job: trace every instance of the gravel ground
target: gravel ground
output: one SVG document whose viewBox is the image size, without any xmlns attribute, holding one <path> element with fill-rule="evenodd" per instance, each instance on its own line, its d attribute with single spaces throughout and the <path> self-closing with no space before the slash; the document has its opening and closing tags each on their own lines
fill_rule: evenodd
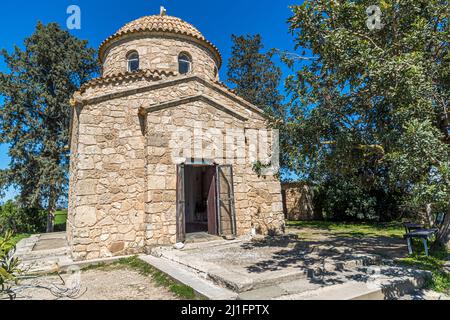
<svg viewBox="0 0 450 320">
<path fill-rule="evenodd" d="M 79 296 L 73 298 L 76 300 L 174 300 L 178 298 L 165 287 L 157 286 L 151 277 L 144 276 L 133 270 L 127 268 L 107 267 L 82 271 L 80 276 L 81 282 L 81 291 Z M 17 300 L 44 300 L 71 299 L 66 297 L 62 298 L 58 298 L 48 290 L 44 289 L 31 288 L 24 290 L 17 295 Z M 58 276 L 43 276 L 38 278 L 24 280 L 20 282 L 20 286 L 33 285 L 42 285 L 47 287 L 55 285 L 61 288 L 66 288 Z M 71 279 L 77 279 L 70 275 L 66 274 L 62 276 L 70 288 Z"/>
</svg>

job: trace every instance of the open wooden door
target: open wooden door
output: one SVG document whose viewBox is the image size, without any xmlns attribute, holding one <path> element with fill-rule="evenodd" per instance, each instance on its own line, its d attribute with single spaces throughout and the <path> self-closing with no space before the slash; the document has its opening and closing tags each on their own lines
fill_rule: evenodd
<svg viewBox="0 0 450 320">
<path fill-rule="evenodd" d="M 212 235 L 216 235 L 218 234 L 217 225 L 217 212 L 216 207 L 217 209 L 216 184 L 216 171 L 214 167 L 212 167 L 212 177 L 210 186 L 208 194 L 207 206 L 208 222 L 208 233 Z"/>
<path fill-rule="evenodd" d="M 230 165 L 222 165 L 217 167 L 217 173 L 216 177 L 217 181 L 217 203 L 218 213 L 217 217 L 218 227 L 218 232 L 220 236 L 227 237 L 235 237 L 237 233 L 236 230 L 236 223 L 235 204 L 233 182 L 233 167 Z"/>
<path fill-rule="evenodd" d="M 177 211 L 176 215 L 177 229 L 177 242 L 185 242 L 186 238 L 185 215 L 185 166 L 182 164 L 177 166 Z"/>
</svg>

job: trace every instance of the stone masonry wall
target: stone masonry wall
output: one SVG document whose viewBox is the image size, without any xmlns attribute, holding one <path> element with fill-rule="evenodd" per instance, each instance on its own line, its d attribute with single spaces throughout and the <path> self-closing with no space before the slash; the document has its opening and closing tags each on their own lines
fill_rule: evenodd
<svg viewBox="0 0 450 320">
<path fill-rule="evenodd" d="M 200 128 L 218 127 L 224 136 L 227 129 L 246 128 L 245 123 L 203 102 L 195 102 L 151 113 L 147 117 L 147 142 L 148 146 L 147 155 L 148 196 L 146 205 L 148 214 L 147 235 L 147 246 L 174 244 L 176 240 L 176 164 L 173 159 L 180 147 L 178 143 L 171 142 L 174 132 L 182 128 L 190 132 Z M 282 208 L 280 183 L 272 176 L 261 178 L 253 171 L 251 163 L 233 164 L 236 214 L 238 235 L 249 234 L 253 226 L 261 233 L 266 234 L 270 231 L 282 231 L 284 224 Z M 226 164 L 226 159 L 214 157 L 214 161 L 218 164 Z M 207 147 L 212 141 L 203 141 L 203 148 Z M 248 125 L 255 126 L 256 122 Z M 239 158 L 234 161 L 239 162 Z"/>
<path fill-rule="evenodd" d="M 139 252 L 144 245 L 145 221 L 144 203 L 145 173 L 144 137 L 142 133 L 138 116 L 125 100 L 112 100 L 95 105 L 88 105 L 83 108 L 78 119 L 79 124 L 78 128 L 79 136 L 77 146 L 72 152 L 74 163 L 72 169 L 72 190 L 70 198 L 71 208 L 69 223 L 70 242 L 72 246 L 74 258 L 78 260 L 112 256 L 118 254 Z"/>
<path fill-rule="evenodd" d="M 309 186 L 304 184 L 297 183 L 287 183 L 282 185 L 282 191 L 284 206 L 284 211 L 285 215 L 288 220 L 315 220 L 319 218 L 316 214 L 314 209 L 313 196 L 313 192 Z"/>
<path fill-rule="evenodd" d="M 147 36 L 131 35 L 114 44 L 106 53 L 105 60 L 103 64 L 103 76 L 120 73 L 127 71 L 127 56 L 130 51 L 138 51 L 140 58 L 140 69 L 158 70 L 178 72 L 178 58 L 180 53 L 185 52 L 191 56 L 192 60 L 192 74 L 196 74 L 216 81 L 218 76 L 215 70 L 217 64 L 211 53 L 195 42 L 174 37 L 169 34 L 162 36 Z"/>
<path fill-rule="evenodd" d="M 68 235 L 74 259 L 82 260 L 143 252 L 150 246 L 175 243 L 176 235 L 176 165 L 172 158 L 172 150 L 177 147 L 168 143 L 174 129 L 184 128 L 191 130 L 200 124 L 203 128 L 216 127 L 222 130 L 229 128 L 254 129 L 265 128 L 264 120 L 260 115 L 228 97 L 219 89 L 211 89 L 196 81 L 186 81 L 173 86 L 162 86 L 157 89 L 118 98 L 110 98 L 82 106 L 78 104 L 72 132 L 71 178 L 70 182 Z M 247 234 L 253 226 L 264 235 L 270 230 L 282 231 L 284 223 L 280 183 L 273 177 L 259 177 L 253 172 L 251 163 L 234 165 L 234 182 L 238 235 Z M 237 118 L 225 110 L 221 110 L 203 101 L 190 102 L 148 113 L 146 117 L 138 114 L 140 109 L 167 102 L 174 101 L 200 94 L 209 97 L 231 111 L 246 117 L 246 121 Z M 113 84 L 86 91 L 82 99 L 99 98 L 118 84 Z M 224 159 L 215 159 L 221 165 Z M 141 85 L 149 85 L 144 80 Z M 140 86 L 138 81 L 132 86 Z"/>
<path fill-rule="evenodd" d="M 70 175 L 69 178 L 69 189 L 68 214 L 66 226 L 68 241 L 72 242 L 73 238 L 74 216 L 76 205 L 76 199 L 73 195 L 73 193 L 76 189 L 76 185 L 78 178 L 78 155 L 79 123 L 78 119 L 81 108 L 80 106 L 73 108 L 72 113 L 72 129 L 70 133 L 70 146 L 71 154 L 69 168 Z"/>
</svg>

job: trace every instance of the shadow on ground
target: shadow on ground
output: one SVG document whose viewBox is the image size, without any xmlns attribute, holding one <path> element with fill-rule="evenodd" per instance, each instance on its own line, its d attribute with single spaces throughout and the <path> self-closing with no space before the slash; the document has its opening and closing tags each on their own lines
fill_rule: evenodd
<svg viewBox="0 0 450 320">
<path fill-rule="evenodd" d="M 366 281 L 377 273 L 388 276 L 401 276 L 405 274 L 382 274 L 384 272 L 401 272 L 390 270 L 380 271 L 376 269 L 368 270 L 367 266 L 376 264 L 376 261 L 405 257 L 407 252 L 406 246 L 403 240 L 395 237 L 379 236 L 367 236 L 349 237 L 347 232 L 338 233 L 317 232 L 313 235 L 313 239 L 302 239 L 293 229 L 288 234 L 281 236 L 264 238 L 256 241 L 246 242 L 241 245 L 242 250 L 263 250 L 271 255 L 266 255 L 266 259 L 262 259 L 246 266 L 247 272 L 261 274 L 281 270 L 287 268 L 302 268 L 311 282 L 322 284 L 333 284 L 342 283 L 348 280 Z M 364 270 L 364 273 L 357 273 L 356 270 Z"/>
</svg>

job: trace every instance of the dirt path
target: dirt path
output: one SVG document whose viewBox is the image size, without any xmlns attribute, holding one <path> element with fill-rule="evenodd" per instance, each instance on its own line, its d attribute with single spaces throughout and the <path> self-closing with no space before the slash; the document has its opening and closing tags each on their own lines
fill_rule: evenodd
<svg viewBox="0 0 450 320">
<path fill-rule="evenodd" d="M 144 276 L 133 270 L 127 268 L 107 267 L 103 268 L 81 271 L 81 289 L 82 295 L 76 298 L 76 300 L 173 300 L 178 298 L 164 287 L 157 286 L 151 277 Z M 34 289 L 26 289 L 17 296 L 17 300 L 57 300 L 58 298 L 51 294 L 48 290 L 32 288 Z M 25 280 L 21 281 L 20 285 L 26 285 L 35 284 L 47 286 L 52 284 L 60 286 L 63 286 L 61 280 L 58 276 L 43 276 L 36 279 Z M 68 280 L 70 275 L 63 275 L 63 279 Z"/>
<path fill-rule="evenodd" d="M 338 248 L 342 251 L 346 249 L 353 251 L 355 253 L 365 254 L 366 253 L 379 255 L 387 259 L 403 258 L 407 256 L 407 251 L 406 242 L 402 238 L 383 235 L 366 235 L 362 234 L 356 236 L 351 234 L 347 231 L 331 231 L 314 228 L 302 227 L 287 227 L 286 233 L 298 236 L 299 239 L 303 245 L 329 245 Z"/>
</svg>

